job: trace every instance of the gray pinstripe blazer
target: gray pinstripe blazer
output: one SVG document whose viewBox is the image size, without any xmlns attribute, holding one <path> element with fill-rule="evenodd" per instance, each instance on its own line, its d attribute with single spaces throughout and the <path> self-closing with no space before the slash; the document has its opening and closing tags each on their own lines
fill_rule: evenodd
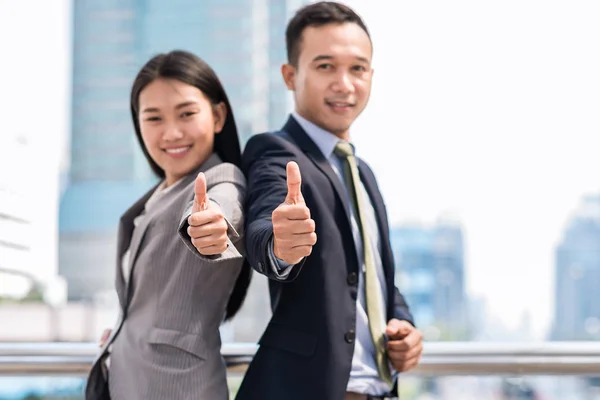
<svg viewBox="0 0 600 400">
<path fill-rule="evenodd" d="M 221 341 L 219 327 L 224 317 L 228 300 L 242 265 L 244 251 L 242 238 L 245 179 L 241 171 L 232 164 L 224 163 L 214 154 L 201 168 L 188 176 L 154 205 L 139 226 L 134 229 L 133 220 L 142 210 L 153 189 L 122 216 L 119 229 L 116 286 L 122 313 L 120 321 L 102 350 L 92 370 L 99 370 L 108 353 L 108 346 L 112 344 L 108 377 L 109 396 L 114 400 L 150 400 L 203 399 L 220 400 L 228 398 L 225 364 L 220 352 Z M 229 225 L 229 248 L 218 256 L 201 256 L 193 246 L 187 233 L 187 218 L 190 214 L 194 193 L 194 182 L 198 171 L 205 171 L 208 197 L 219 205 Z M 127 285 L 123 278 L 120 259 L 130 245 L 130 278 Z M 104 374 L 92 373 L 88 381 L 87 398 L 93 387 L 100 386 L 94 379 L 101 379 Z"/>
</svg>

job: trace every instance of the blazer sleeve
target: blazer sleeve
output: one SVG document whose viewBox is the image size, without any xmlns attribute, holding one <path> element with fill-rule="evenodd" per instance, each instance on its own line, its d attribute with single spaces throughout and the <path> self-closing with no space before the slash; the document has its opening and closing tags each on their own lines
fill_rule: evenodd
<svg viewBox="0 0 600 400">
<path fill-rule="evenodd" d="M 287 267 L 290 273 L 278 274 L 273 268 L 270 253 L 270 246 L 273 239 L 272 212 L 284 201 L 287 194 L 286 167 L 287 163 L 296 159 L 296 149 L 289 143 L 275 134 L 260 134 L 254 136 L 248 141 L 244 152 L 242 168 L 248 180 L 248 191 L 245 208 L 246 212 L 246 239 L 247 259 L 255 270 L 271 279 L 281 282 L 293 281 L 301 270 L 304 260 L 295 265 Z"/>
<path fill-rule="evenodd" d="M 397 287 L 394 287 L 394 302 L 393 317 L 399 320 L 405 320 L 415 326 L 414 319 L 410 311 L 407 303 Z"/>
<path fill-rule="evenodd" d="M 186 247 L 199 257 L 208 262 L 216 262 L 243 257 L 237 245 L 243 239 L 244 225 L 243 207 L 246 190 L 246 180 L 241 170 L 231 164 L 223 163 L 205 172 L 207 183 L 207 195 L 209 200 L 220 207 L 228 227 L 227 249 L 223 253 L 209 256 L 200 254 L 193 244 L 187 230 L 189 226 L 188 219 L 191 214 L 194 199 L 193 186 L 190 200 L 184 208 L 180 222 L 178 232 Z"/>
</svg>

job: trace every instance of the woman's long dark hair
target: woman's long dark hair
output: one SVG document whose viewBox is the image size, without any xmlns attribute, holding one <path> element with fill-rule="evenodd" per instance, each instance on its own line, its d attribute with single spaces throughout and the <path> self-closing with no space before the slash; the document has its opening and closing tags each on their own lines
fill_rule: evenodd
<svg viewBox="0 0 600 400">
<path fill-rule="evenodd" d="M 177 50 L 164 54 L 158 54 L 148 61 L 139 72 L 132 86 L 130 104 L 131 113 L 136 135 L 145 156 L 151 168 L 159 178 L 165 178 L 165 172 L 151 157 L 143 141 L 138 119 L 140 93 L 150 83 L 159 78 L 174 79 L 197 88 L 206 96 L 213 105 L 223 102 L 227 109 L 226 118 L 221 132 L 215 136 L 214 151 L 223 161 L 241 167 L 241 152 L 236 124 L 231 106 L 222 84 L 214 71 L 205 61 L 193 54 L 185 51 Z M 231 319 L 240 309 L 245 299 L 251 279 L 252 269 L 245 259 L 241 271 L 238 276 L 233 290 L 227 305 L 225 320 Z"/>
</svg>

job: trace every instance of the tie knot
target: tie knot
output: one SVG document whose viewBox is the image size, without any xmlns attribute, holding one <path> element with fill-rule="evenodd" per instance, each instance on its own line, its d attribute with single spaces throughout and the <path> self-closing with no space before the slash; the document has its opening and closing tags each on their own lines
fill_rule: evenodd
<svg viewBox="0 0 600 400">
<path fill-rule="evenodd" d="M 339 157 L 347 158 L 354 155 L 352 146 L 350 143 L 341 141 L 336 144 L 335 148 L 334 153 Z"/>
</svg>

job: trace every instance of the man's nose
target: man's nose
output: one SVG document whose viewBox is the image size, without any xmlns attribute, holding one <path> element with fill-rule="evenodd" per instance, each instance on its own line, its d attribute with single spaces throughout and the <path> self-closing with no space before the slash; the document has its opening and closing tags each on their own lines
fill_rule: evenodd
<svg viewBox="0 0 600 400">
<path fill-rule="evenodd" d="M 354 92 L 354 86 L 351 77 L 346 73 L 342 73 L 338 75 L 336 80 L 333 86 L 333 88 L 336 92 L 345 93 L 345 94 Z"/>
</svg>

